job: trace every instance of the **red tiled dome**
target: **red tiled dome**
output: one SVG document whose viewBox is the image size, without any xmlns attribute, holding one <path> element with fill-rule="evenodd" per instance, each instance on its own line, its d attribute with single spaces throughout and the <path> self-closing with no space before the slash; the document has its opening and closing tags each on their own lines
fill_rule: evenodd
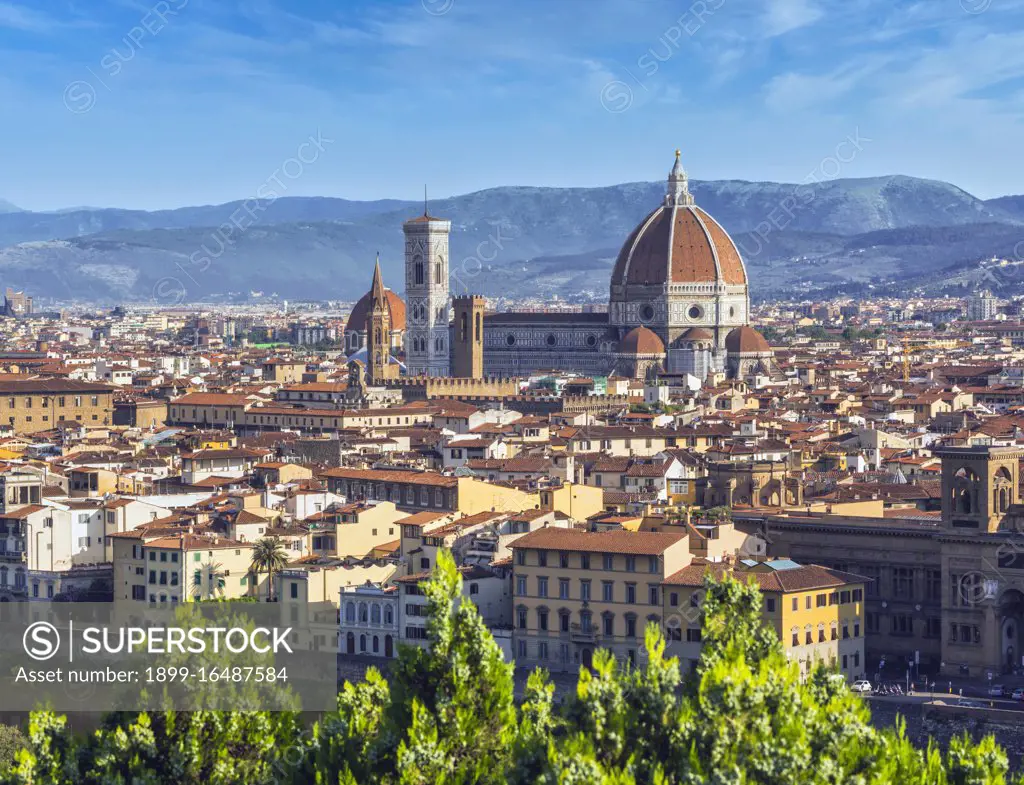
<svg viewBox="0 0 1024 785">
<path fill-rule="evenodd" d="M 385 289 L 385 298 L 389 308 L 390 318 L 390 325 L 392 330 L 406 330 L 406 309 L 404 301 L 395 293 L 389 289 Z M 366 323 L 370 308 L 371 300 L 371 292 L 367 292 L 354 306 L 346 324 L 346 332 L 366 330 Z"/>
<path fill-rule="evenodd" d="M 647 327 L 639 326 L 626 333 L 620 343 L 618 352 L 628 354 L 646 355 L 665 354 L 664 344 L 659 336 Z"/>
<path fill-rule="evenodd" d="M 766 339 L 756 330 L 748 326 L 741 326 L 730 331 L 726 338 L 725 345 L 728 353 L 741 354 L 752 354 L 771 353 L 771 348 Z"/>
<path fill-rule="evenodd" d="M 722 283 L 734 285 L 747 285 L 747 275 L 738 250 L 726 231 L 707 213 L 694 205 L 662 205 L 649 214 L 629 236 L 619 253 L 612 276 L 612 285 L 682 283 Z"/>
</svg>

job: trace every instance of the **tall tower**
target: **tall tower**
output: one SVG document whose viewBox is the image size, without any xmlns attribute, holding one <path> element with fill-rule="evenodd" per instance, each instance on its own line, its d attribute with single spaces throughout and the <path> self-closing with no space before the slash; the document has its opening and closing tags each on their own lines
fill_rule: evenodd
<svg viewBox="0 0 1024 785">
<path fill-rule="evenodd" d="M 366 328 L 367 340 L 367 380 L 369 384 L 378 385 L 395 375 L 390 364 L 390 341 L 391 331 L 390 314 L 383 284 L 378 254 L 370 293 L 371 301 L 367 316 Z"/>
<path fill-rule="evenodd" d="M 448 376 L 450 372 L 449 353 L 449 322 L 450 306 L 449 283 L 449 245 L 450 221 L 430 216 L 427 212 L 425 203 L 423 215 L 404 222 L 405 249 L 407 326 L 405 336 L 406 367 L 408 375 Z"/>
<path fill-rule="evenodd" d="M 454 298 L 452 302 L 454 315 L 451 356 L 451 369 L 453 377 L 479 379 L 483 377 L 483 319 L 485 307 L 485 299 L 479 295 L 467 295 Z"/>
</svg>

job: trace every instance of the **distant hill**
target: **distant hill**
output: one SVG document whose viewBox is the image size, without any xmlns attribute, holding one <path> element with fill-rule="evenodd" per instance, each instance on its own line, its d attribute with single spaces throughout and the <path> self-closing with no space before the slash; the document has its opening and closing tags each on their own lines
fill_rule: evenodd
<svg viewBox="0 0 1024 785">
<path fill-rule="evenodd" d="M 0 214 L 22 212 L 21 208 L 6 200 L 0 198 Z"/>
<path fill-rule="evenodd" d="M 401 222 L 423 211 L 420 203 L 394 200 L 364 202 L 322 197 L 285 197 L 258 205 L 239 202 L 150 212 L 115 209 L 0 213 L 0 284 L 24 288 L 36 295 L 114 301 L 151 298 L 155 289 L 191 300 L 261 289 L 291 298 L 355 299 L 368 287 L 374 254 L 380 251 L 387 286 L 403 291 Z M 754 296 L 791 291 L 794 285 L 814 287 L 912 278 L 957 262 L 973 263 L 996 254 L 1008 254 L 1024 236 L 1024 214 L 1014 196 L 985 202 L 948 183 L 899 176 L 837 180 L 809 186 L 738 181 L 691 182 L 696 201 L 732 232 L 750 269 Z M 430 202 L 430 212 L 452 220 L 451 265 L 455 288 L 513 297 L 534 293 L 580 299 L 605 300 L 612 261 L 628 232 L 663 199 L 663 182 L 588 188 L 500 187 Z M 257 216 L 253 224 L 226 241 L 216 228 L 243 214 L 247 207 Z"/>
</svg>

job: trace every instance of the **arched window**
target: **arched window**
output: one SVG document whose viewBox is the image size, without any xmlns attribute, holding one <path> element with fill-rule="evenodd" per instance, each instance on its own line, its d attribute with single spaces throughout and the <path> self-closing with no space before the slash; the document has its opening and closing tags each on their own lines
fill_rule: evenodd
<svg viewBox="0 0 1024 785">
<path fill-rule="evenodd" d="M 0 567 L 0 586 L 8 586 L 8 567 Z"/>
<path fill-rule="evenodd" d="M 469 591 L 470 595 L 475 595 L 479 594 L 479 585 L 476 583 L 471 583 Z"/>
<path fill-rule="evenodd" d="M 346 605 L 346 622 L 351 623 L 355 623 L 356 617 L 356 607 L 354 602 L 350 601 Z"/>
<path fill-rule="evenodd" d="M 379 604 L 375 603 L 371 607 L 371 622 L 375 624 L 381 624 L 381 609 Z"/>
<path fill-rule="evenodd" d="M 359 651 L 365 653 L 367 646 L 367 639 L 365 634 L 361 634 L 359 640 Z"/>
<path fill-rule="evenodd" d="M 414 283 L 422 285 L 424 282 L 424 267 L 422 259 L 418 256 L 414 258 Z"/>
<path fill-rule="evenodd" d="M 460 315 L 459 340 L 463 342 L 467 341 L 468 329 L 468 314 L 464 312 Z"/>
<path fill-rule="evenodd" d="M 482 341 L 482 316 L 479 312 L 475 316 L 475 341 Z"/>
<path fill-rule="evenodd" d="M 389 625 L 393 623 L 393 610 L 391 604 L 384 606 L 384 622 Z"/>
<path fill-rule="evenodd" d="M 368 608 L 366 603 L 360 603 L 359 608 L 359 619 L 360 623 L 367 623 L 368 619 Z"/>
<path fill-rule="evenodd" d="M 434 283 L 437 284 L 441 282 L 443 277 L 443 258 L 439 256 L 435 264 L 435 270 Z"/>
<path fill-rule="evenodd" d="M 374 635 L 372 639 L 372 649 L 373 653 L 379 653 L 379 640 L 378 636 Z"/>
</svg>

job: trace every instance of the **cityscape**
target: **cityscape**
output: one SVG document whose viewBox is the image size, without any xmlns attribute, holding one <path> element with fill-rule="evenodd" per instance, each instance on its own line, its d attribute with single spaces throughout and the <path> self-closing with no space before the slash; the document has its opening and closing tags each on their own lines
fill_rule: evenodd
<svg viewBox="0 0 1024 785">
<path fill-rule="evenodd" d="M 285 105 L 257 115 L 239 92 L 239 118 L 255 127 L 209 184 L 173 176 L 185 159 L 137 160 L 140 175 L 175 187 L 130 188 L 119 169 L 80 195 L 82 173 L 64 191 L 13 166 L 0 219 L 0 783 L 13 785 L 403 783 L 1024 783 L 1024 201 L 1016 159 L 983 176 L 985 149 L 944 174 L 959 132 L 946 112 L 922 154 L 905 152 L 856 92 L 884 73 L 831 73 L 861 117 L 837 146 L 820 113 L 792 95 L 813 77 L 769 70 L 808 54 L 814 32 L 860 18 L 826 0 L 709 0 L 673 10 L 653 0 L 636 20 L 612 0 L 579 30 L 609 52 L 662 30 L 629 61 L 577 52 L 559 29 L 565 12 L 525 0 L 526 28 L 505 9 L 453 0 L 351 4 L 357 23 L 313 3 L 253 9 L 230 19 L 175 0 L 115 12 L 136 20 L 119 43 L 67 85 L 57 103 L 103 159 L 128 142 L 95 141 L 145 73 L 160 86 L 167 45 L 186 47 L 185 79 L 201 32 L 225 47 L 200 59 L 224 88 L 259 73 L 242 54 L 265 53 L 276 65 L 328 46 L 381 97 L 358 138 L 318 123 L 265 179 L 259 143 Z M 443 167 L 427 157 L 452 90 L 415 96 L 434 65 L 470 103 L 529 83 L 545 109 L 544 79 L 571 105 L 564 73 L 535 80 L 530 58 L 547 46 L 584 58 L 592 107 L 552 116 L 638 149 L 613 162 L 582 153 L 578 180 L 558 160 L 576 146 L 539 122 L 537 169 L 483 116 L 478 133 L 503 139 L 492 151 L 457 133 Z M 868 40 L 835 39 L 833 57 L 862 50 L 873 59 L 896 39 L 932 58 L 943 46 L 966 57 L 1021 19 L 1021 4 L 962 0 L 941 11 L 901 2 L 885 13 L 869 0 L 857 12 L 880 22 Z M 719 116 L 743 100 L 728 42 L 751 37 L 748 74 L 770 71 L 765 111 L 798 112 L 828 154 L 802 179 L 799 142 L 750 160 L 731 127 L 718 140 L 683 119 Z M 113 16 L 0 3 L 0 48 L 46 31 L 116 26 Z M 690 59 L 723 97 L 678 95 Z M 915 91 L 923 120 L 945 88 L 914 69 Z M 399 98 L 420 114 L 426 145 L 391 113 Z M 512 37 L 492 53 L 467 35 L 496 25 Z M 330 191 L 331 157 L 350 156 L 354 180 Z M 980 89 L 1000 108 L 992 86 L 1019 77 L 1019 55 Z M 214 155 L 182 114 L 182 132 L 201 158 Z M 360 47 L 383 41 L 401 77 Z M 480 74 L 467 72 L 455 42 L 482 58 Z M 206 105 L 199 85 L 163 97 Z M 754 135 L 792 120 L 757 118 Z M 317 105 L 318 76 L 299 89 Z M 209 127 L 228 128 L 214 106 Z"/>
</svg>

